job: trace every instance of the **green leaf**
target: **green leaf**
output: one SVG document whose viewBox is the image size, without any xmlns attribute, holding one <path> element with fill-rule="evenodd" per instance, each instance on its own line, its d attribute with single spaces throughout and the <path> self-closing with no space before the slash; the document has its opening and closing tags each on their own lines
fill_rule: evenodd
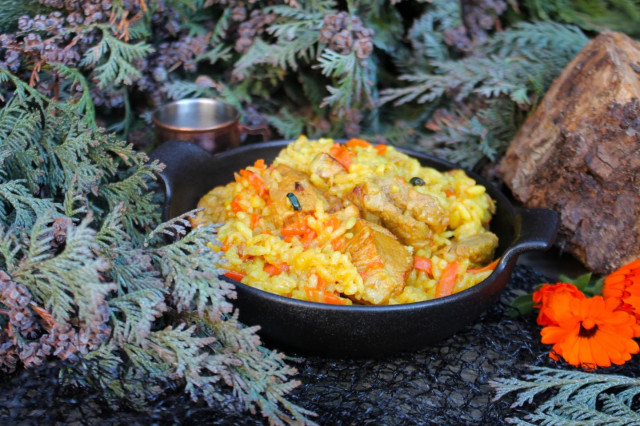
<svg viewBox="0 0 640 426">
<path fill-rule="evenodd" d="M 522 315 L 527 315 L 532 312 L 534 307 L 534 303 L 532 299 L 532 293 L 527 293 L 529 294 L 524 294 L 517 297 L 511 301 L 510 306 L 512 309 L 507 312 L 510 317 L 516 317 Z"/>
</svg>

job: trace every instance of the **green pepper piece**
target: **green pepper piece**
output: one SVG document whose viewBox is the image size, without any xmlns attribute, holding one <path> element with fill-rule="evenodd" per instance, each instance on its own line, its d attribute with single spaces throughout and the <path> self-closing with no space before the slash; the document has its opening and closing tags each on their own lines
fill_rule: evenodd
<svg viewBox="0 0 640 426">
<path fill-rule="evenodd" d="M 425 185 L 425 181 L 419 177 L 412 177 L 409 182 L 414 186 L 423 186 Z"/>
<path fill-rule="evenodd" d="M 297 198 L 294 193 L 287 193 L 286 195 L 290 202 L 292 206 L 292 207 L 295 211 L 299 211 L 301 210 L 301 206 L 298 199 Z"/>
</svg>

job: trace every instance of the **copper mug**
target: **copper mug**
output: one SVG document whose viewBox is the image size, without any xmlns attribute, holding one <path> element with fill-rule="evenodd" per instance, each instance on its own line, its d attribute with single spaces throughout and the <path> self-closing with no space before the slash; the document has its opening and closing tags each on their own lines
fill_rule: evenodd
<svg viewBox="0 0 640 426">
<path fill-rule="evenodd" d="M 269 140 L 271 136 L 270 131 L 267 125 L 251 126 L 246 126 L 239 123 L 241 113 L 233 106 L 214 99 L 202 98 L 180 100 L 168 103 L 155 110 L 152 115 L 152 120 L 155 126 L 155 133 L 157 144 L 170 140 L 182 140 L 194 143 L 213 153 L 221 152 L 238 146 L 247 134 L 257 134 L 262 135 L 263 142 Z"/>
</svg>

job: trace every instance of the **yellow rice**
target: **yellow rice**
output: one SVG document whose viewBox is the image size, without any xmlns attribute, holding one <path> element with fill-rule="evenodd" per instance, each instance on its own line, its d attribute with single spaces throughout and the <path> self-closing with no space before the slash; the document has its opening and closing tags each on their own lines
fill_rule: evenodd
<svg viewBox="0 0 640 426">
<path fill-rule="evenodd" d="M 224 222 L 219 231 L 216 246 L 224 249 L 224 268 L 241 274 L 243 283 L 270 292 L 303 300 L 310 300 L 308 295 L 322 284 L 325 290 L 337 294 L 345 304 L 351 304 L 350 296 L 363 294 L 367 290 L 348 254 L 333 249 L 332 242 L 339 238 L 351 238 L 350 230 L 357 220 L 345 214 L 334 228 L 335 214 L 329 215 L 319 202 L 307 225 L 318 234 L 308 248 L 296 237 L 286 242 L 274 226 L 262 219 L 262 214 L 270 208 L 250 180 L 236 173 L 236 181 L 211 191 L 200 200 L 198 207 L 203 209 L 193 221 L 195 225 L 213 222 Z M 434 197 L 448 214 L 449 224 L 445 231 L 434 234 L 432 244 L 418 249 L 407 247 L 413 255 L 431 259 L 432 275 L 411 268 L 404 289 L 389 299 L 389 304 L 418 302 L 434 298 L 436 286 L 445 267 L 454 260 L 459 263 L 454 293 L 468 288 L 486 279 L 492 270 L 469 272 L 470 268 L 478 268 L 484 265 L 471 265 L 467 258 L 452 259 L 450 255 L 442 256 L 443 250 L 456 240 L 474 235 L 487 230 L 495 206 L 485 189 L 461 170 L 441 172 L 429 167 L 422 167 L 418 161 L 389 146 L 380 154 L 374 146 L 353 148 L 353 162 L 347 173 L 335 177 L 332 187 L 310 170 L 311 161 L 317 154 L 328 152 L 335 143 L 332 139 L 309 140 L 303 136 L 282 150 L 273 163 L 286 165 L 309 175 L 309 179 L 315 186 L 342 199 L 357 186 L 374 176 L 398 176 L 407 181 L 415 177 L 423 179 L 426 185 L 413 187 L 419 192 Z M 265 269 L 265 265 L 288 265 L 288 269 L 272 276 Z M 261 175 L 265 168 L 249 166 L 245 170 Z M 224 205 L 223 214 L 212 213 L 213 207 Z"/>
</svg>

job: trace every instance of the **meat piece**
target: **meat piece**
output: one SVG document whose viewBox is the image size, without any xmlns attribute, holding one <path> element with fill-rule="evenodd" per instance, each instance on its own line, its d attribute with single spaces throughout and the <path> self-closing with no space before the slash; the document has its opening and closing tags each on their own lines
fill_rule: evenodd
<svg viewBox="0 0 640 426">
<path fill-rule="evenodd" d="M 310 170 L 322 179 L 330 186 L 332 185 L 334 176 L 341 174 L 346 172 L 345 168 L 333 157 L 326 153 L 319 153 L 312 161 L 310 165 Z"/>
<path fill-rule="evenodd" d="M 307 213 L 314 211 L 319 201 L 327 212 L 335 212 L 343 207 L 342 202 L 339 198 L 324 193 L 310 182 L 306 174 L 283 164 L 280 164 L 272 171 L 265 173 L 265 184 L 269 191 L 271 202 L 266 210 L 264 217 L 272 222 L 276 227 L 280 228 L 290 216 L 297 214 L 292 206 L 291 202 L 287 196 L 288 192 L 294 194 L 300 205 L 300 212 Z M 273 175 L 274 171 L 278 173 L 279 180 Z"/>
<path fill-rule="evenodd" d="M 430 195 L 421 193 L 414 189 L 411 184 L 398 177 L 378 178 L 376 182 L 398 207 L 411 214 L 417 220 L 427 223 L 431 229 L 438 233 L 445 230 L 449 222 L 449 218 L 444 209 L 436 198 Z"/>
<path fill-rule="evenodd" d="M 353 296 L 357 301 L 376 305 L 386 303 L 391 296 L 400 292 L 404 287 L 406 278 L 412 266 L 412 254 L 388 230 L 365 220 L 358 219 L 352 230 L 354 236 L 347 240 L 342 250 L 350 254 L 352 262 L 363 279 L 364 283 L 364 289 L 362 293 L 357 293 Z"/>
<path fill-rule="evenodd" d="M 432 231 L 426 223 L 416 219 L 409 211 L 405 211 L 395 204 L 386 192 L 380 186 L 373 182 L 368 181 L 362 185 L 355 187 L 349 197 L 352 202 L 363 211 L 363 217 L 374 221 L 379 221 L 399 238 L 401 242 L 418 248 L 430 243 L 432 236 Z"/>
<path fill-rule="evenodd" d="M 447 248 L 447 253 L 450 257 L 452 255 L 456 258 L 467 258 L 470 262 L 476 266 L 482 266 L 490 262 L 493 258 L 494 251 L 498 244 L 498 237 L 491 232 L 487 231 L 467 237 L 455 242 Z"/>
</svg>

